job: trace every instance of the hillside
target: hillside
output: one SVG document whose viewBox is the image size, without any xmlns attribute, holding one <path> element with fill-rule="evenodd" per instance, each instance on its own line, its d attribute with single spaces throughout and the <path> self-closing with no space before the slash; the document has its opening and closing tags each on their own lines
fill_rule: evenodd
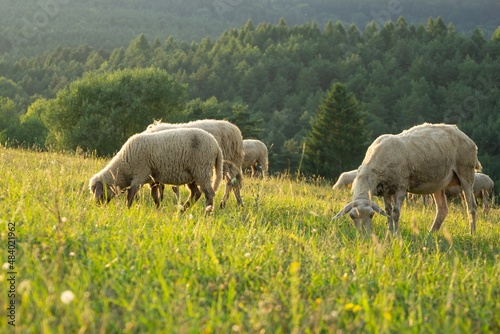
<svg viewBox="0 0 500 334">
<path fill-rule="evenodd" d="M 58 47 L 76 47 L 83 44 L 88 44 L 95 48 L 111 49 L 127 45 L 130 40 L 143 33 L 150 39 L 157 37 L 163 40 L 170 36 L 183 41 L 199 41 L 205 37 L 216 38 L 229 28 L 241 26 L 249 19 L 257 23 L 264 22 L 275 23 L 282 17 L 291 25 L 295 25 L 315 21 L 321 26 L 325 25 L 329 20 L 355 24 L 362 29 L 373 19 L 381 26 L 388 20 L 395 22 L 399 16 L 404 16 L 410 24 L 425 23 L 429 17 L 441 16 L 445 21 L 453 22 L 458 32 L 470 33 L 475 27 L 480 27 L 488 38 L 500 22 L 498 15 L 500 11 L 500 4 L 494 0 L 464 0 L 460 1 L 446 0 L 416 2 L 409 0 L 390 1 L 384 0 L 318 0 L 314 1 L 292 0 L 215 0 L 211 1 L 193 0 L 130 0 L 124 1 L 110 0 L 106 1 L 90 0 L 77 2 L 73 1 L 17 1 L 0 0 L 0 54 L 7 54 L 13 56 L 32 55 Z"/>
<path fill-rule="evenodd" d="M 155 208 L 146 189 L 140 191 L 138 200 L 128 210 L 124 194 L 103 207 L 92 200 L 87 180 L 106 164 L 106 160 L 50 152 L 40 153 L 0 148 L 0 158 L 9 162 L 0 164 L 0 213 L 2 273 L 0 307 L 5 310 L 0 333 L 12 332 L 11 320 L 19 332 L 157 333 L 228 333 L 232 332 L 301 333 L 420 333 L 425 332 L 496 333 L 500 332 L 500 285 L 498 210 L 493 210 L 487 215 L 479 211 L 477 234 L 471 236 L 463 207 L 452 204 L 441 232 L 427 235 L 435 210 L 418 202 L 406 204 L 401 215 L 401 238 L 386 238 L 385 217 L 375 215 L 371 236 L 358 232 L 348 218 L 331 219 L 350 197 L 347 192 L 334 192 L 320 180 L 305 181 L 274 177 L 265 182 L 249 179 L 241 192 L 246 206 L 237 208 L 233 197 L 225 209 L 215 211 L 213 216 L 204 217 L 202 199 L 184 214 L 177 213 L 172 193 L 168 193 L 160 209 Z M 220 189 L 215 202 L 223 196 Z"/>
</svg>

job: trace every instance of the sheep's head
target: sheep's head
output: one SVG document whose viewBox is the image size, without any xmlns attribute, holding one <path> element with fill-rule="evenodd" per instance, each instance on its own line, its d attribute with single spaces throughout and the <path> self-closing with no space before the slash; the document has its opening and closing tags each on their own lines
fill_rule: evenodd
<svg viewBox="0 0 500 334">
<path fill-rule="evenodd" d="M 371 229 L 372 219 L 375 213 L 381 214 L 387 217 L 389 217 L 385 211 L 380 208 L 377 204 L 372 201 L 368 199 L 356 199 L 349 203 L 338 213 L 334 217 L 334 219 L 338 218 L 348 213 L 352 220 L 355 226 L 359 229 L 364 228 L 369 233 Z"/>
<path fill-rule="evenodd" d="M 242 175 L 243 173 L 240 167 L 230 161 L 224 159 L 223 164 L 223 171 L 224 177 L 226 180 L 226 182 L 232 186 L 238 186 L 241 188 L 243 185 L 243 180 Z"/>
<path fill-rule="evenodd" d="M 161 119 L 159 120 L 154 120 L 154 122 L 153 123 L 148 125 L 146 131 L 148 131 L 152 132 L 153 129 L 157 126 L 161 124 L 162 124 L 162 120 Z"/>
<path fill-rule="evenodd" d="M 102 183 L 104 182 L 100 181 L 91 180 L 90 185 L 90 190 L 92 194 L 93 194 L 95 199 L 99 204 L 108 203 L 116 195 L 112 188 L 108 184 L 104 184 Z"/>
</svg>

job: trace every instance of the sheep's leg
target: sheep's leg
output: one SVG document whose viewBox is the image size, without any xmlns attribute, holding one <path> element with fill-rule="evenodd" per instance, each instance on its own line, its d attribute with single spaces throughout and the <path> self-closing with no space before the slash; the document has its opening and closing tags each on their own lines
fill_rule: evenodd
<svg viewBox="0 0 500 334">
<path fill-rule="evenodd" d="M 220 204 L 220 208 L 224 208 L 228 199 L 230 194 L 231 188 L 230 182 L 226 182 L 225 191 L 222 199 Z"/>
<path fill-rule="evenodd" d="M 482 207 L 486 214 L 488 207 L 487 198 L 487 194 L 485 190 L 481 190 L 479 193 L 479 196 L 475 196 L 476 200 L 476 205 L 479 206 L 479 198 L 481 199 L 481 203 Z"/>
<path fill-rule="evenodd" d="M 383 197 L 384 201 L 384 205 L 385 211 L 387 214 L 388 215 L 387 220 L 388 230 L 393 233 L 395 231 L 394 226 L 394 221 L 392 211 L 393 213 L 392 200 L 392 196 L 388 195 L 384 195 Z"/>
<path fill-rule="evenodd" d="M 213 205 L 215 194 L 215 193 L 212 187 L 210 186 L 206 187 L 205 186 L 202 190 L 204 194 L 206 201 L 205 215 L 211 213 L 213 210 Z"/>
<path fill-rule="evenodd" d="M 243 206 L 243 202 L 240 193 L 240 187 L 239 182 L 236 182 L 236 184 L 234 183 L 231 184 L 232 189 L 236 199 L 238 205 Z"/>
<path fill-rule="evenodd" d="M 236 170 L 229 165 L 224 163 L 224 178 L 226 182 L 226 185 L 224 194 L 220 204 L 220 208 L 225 207 L 227 201 L 230 195 L 230 192 L 233 191 L 237 201 L 238 205 L 243 206 L 243 202 L 241 198 L 240 191 L 240 184 L 238 179 L 241 179 L 241 171 Z"/>
<path fill-rule="evenodd" d="M 446 198 L 445 191 L 444 189 L 432 194 L 435 202 L 436 204 L 436 215 L 433 224 L 432 223 L 431 231 L 435 231 L 439 230 L 444 220 L 447 215 L 448 211 L 447 199 Z"/>
<path fill-rule="evenodd" d="M 180 195 L 179 186 L 172 186 L 172 191 L 174 192 L 175 200 L 176 198 L 176 203 L 179 203 L 180 199 Z"/>
<path fill-rule="evenodd" d="M 163 201 L 164 193 L 164 184 L 160 183 L 158 183 L 157 185 L 158 195 L 159 193 L 159 198 L 160 202 Z"/>
<path fill-rule="evenodd" d="M 162 189 L 163 185 L 159 183 L 152 183 L 150 187 L 150 191 L 151 197 L 152 197 L 155 204 L 156 208 L 159 208 L 160 205 L 162 200 Z"/>
<path fill-rule="evenodd" d="M 393 223 L 393 232 L 398 233 L 399 231 L 399 222 L 401 210 L 402 205 L 406 197 L 407 193 L 408 192 L 400 190 L 395 192 L 394 199 L 394 207 L 392 213 L 390 213 Z"/>
<path fill-rule="evenodd" d="M 488 192 L 484 190 L 481 191 L 481 196 L 483 205 L 483 209 L 486 214 L 489 212 Z"/>
<path fill-rule="evenodd" d="M 132 186 L 128 189 L 127 198 L 127 204 L 129 208 L 131 207 L 132 203 L 135 198 L 137 193 L 140 188 L 140 185 L 130 185 Z"/>
<path fill-rule="evenodd" d="M 251 166 L 252 170 L 252 174 L 251 177 L 253 178 L 258 176 L 259 173 L 257 165 L 257 162 L 256 162 Z"/>
<path fill-rule="evenodd" d="M 471 234 L 474 234 L 476 230 L 476 210 L 477 206 L 474 197 L 472 190 L 472 186 L 470 185 L 468 186 L 463 183 L 462 184 L 462 188 L 463 196 L 465 197 L 466 201 L 465 200 L 467 211 L 469 214 L 469 219 L 471 231 Z"/>
<path fill-rule="evenodd" d="M 190 193 L 188 200 L 184 203 L 183 207 L 183 211 L 190 207 L 192 204 L 196 203 L 201 196 L 201 193 L 197 186 L 196 182 L 192 182 L 187 185 L 189 189 Z"/>
</svg>

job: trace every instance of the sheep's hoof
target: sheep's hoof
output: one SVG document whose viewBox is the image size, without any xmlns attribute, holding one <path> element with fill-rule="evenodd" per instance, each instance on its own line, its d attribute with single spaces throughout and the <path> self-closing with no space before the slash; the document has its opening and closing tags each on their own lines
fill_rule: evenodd
<svg viewBox="0 0 500 334">
<path fill-rule="evenodd" d="M 213 212 L 213 205 L 210 205 L 206 207 L 205 210 L 205 215 L 207 215 Z"/>
</svg>

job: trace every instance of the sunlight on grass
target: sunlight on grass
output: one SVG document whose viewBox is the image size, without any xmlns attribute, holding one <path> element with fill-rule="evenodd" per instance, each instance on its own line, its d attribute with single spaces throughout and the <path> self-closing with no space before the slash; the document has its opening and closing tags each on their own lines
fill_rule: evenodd
<svg viewBox="0 0 500 334">
<path fill-rule="evenodd" d="M 173 195 L 167 191 L 160 210 L 155 209 L 147 189 L 141 189 L 137 202 L 128 210 L 123 194 L 104 207 L 95 204 L 88 190 L 88 179 L 106 164 L 105 160 L 53 153 L 37 153 L 1 148 L 0 183 L 2 263 L 7 263 L 8 222 L 16 223 L 16 330 L 23 332 L 202 332 L 210 333 L 251 332 L 261 333 L 316 332 L 500 332 L 500 289 L 498 209 L 494 208 L 487 216 L 479 208 L 477 234 L 471 237 L 465 211 L 459 203 L 450 204 L 450 212 L 440 232 L 429 235 L 428 231 L 435 213 L 433 206 L 420 203 L 404 204 L 401 216 L 401 238 L 386 237 L 386 222 L 383 216 L 375 216 L 372 236 L 356 231 L 348 218 L 333 220 L 333 216 L 351 199 L 348 191 L 336 193 L 324 182 L 296 181 L 283 177 L 272 177 L 267 181 L 246 179 L 242 192 L 245 206 L 239 209 L 233 196 L 225 209 L 216 209 L 212 216 L 204 217 L 204 204 L 198 203 L 183 214 L 179 214 Z M 2 289 L 1 308 L 8 309 L 8 274 L 4 267 L 0 277 Z M 4 333 L 10 326 L 2 320 L 0 330 Z M 223 196 L 220 190 L 215 198 L 217 204 Z M 183 199 L 188 194 L 182 189 Z"/>
</svg>

